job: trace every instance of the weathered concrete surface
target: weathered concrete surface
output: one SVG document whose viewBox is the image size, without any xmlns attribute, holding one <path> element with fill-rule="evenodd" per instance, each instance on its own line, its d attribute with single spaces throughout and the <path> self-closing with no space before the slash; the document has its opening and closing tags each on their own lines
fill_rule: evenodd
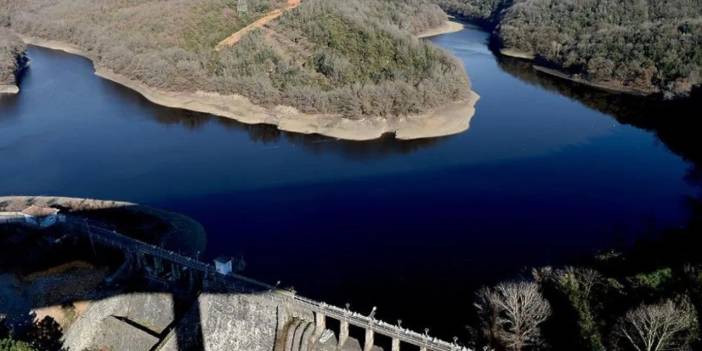
<svg viewBox="0 0 702 351">
<path fill-rule="evenodd" d="M 184 351 L 198 349 L 209 351 L 362 351 L 362 341 L 350 337 L 340 350 L 337 338 L 331 330 L 327 330 L 315 340 L 315 329 L 314 316 L 310 313 L 298 309 L 272 293 L 262 293 L 260 294 L 202 294 L 196 304 L 167 336 L 158 351 Z M 382 351 L 381 347 L 374 347 L 371 351 Z M 197 335 L 198 325 L 201 329 L 201 336 Z"/>
<path fill-rule="evenodd" d="M 149 294 L 132 294 L 124 296 L 120 298 L 123 302 L 123 306 L 113 313 L 113 316 L 125 318 L 157 334 L 161 334 L 175 319 L 174 313 L 173 300 L 170 294 L 147 293 Z"/>
<path fill-rule="evenodd" d="M 337 351 L 338 340 L 335 334 L 331 330 L 327 329 L 318 340 L 317 339 L 314 345 L 316 351 Z"/>
<path fill-rule="evenodd" d="M 90 349 L 122 351 L 149 351 L 156 345 L 159 340 L 156 336 L 151 335 L 128 324 L 114 317 L 108 317 L 102 321 L 98 328 L 98 330 L 91 342 Z"/>
<path fill-rule="evenodd" d="M 173 333 L 179 332 L 183 333 L 196 332 L 196 328 L 186 326 L 197 320 L 192 314 L 199 312 L 199 316 L 203 339 L 203 349 L 210 351 L 220 350 L 237 351 L 273 351 L 275 346 L 278 327 L 279 308 L 266 294 L 258 295 L 228 294 L 224 295 L 214 294 L 202 294 L 198 299 L 198 306 L 192 309 L 182 321 L 185 325 L 178 327 Z M 178 340 L 191 339 L 198 336 L 188 335 L 181 335 L 177 337 L 171 335 L 160 350 L 165 351 L 185 350 L 184 345 L 178 345 Z M 197 339 L 190 341 L 197 343 Z"/>
<path fill-rule="evenodd" d="M 149 350 L 158 342 L 158 338 L 145 337 L 150 334 L 115 317 L 121 317 L 129 320 L 134 324 L 140 325 L 144 329 L 152 329 L 156 334 L 164 330 L 173 320 L 173 302 L 170 294 L 148 293 L 150 294 L 129 294 L 117 296 L 94 302 L 82 316 L 66 331 L 64 339 L 64 347 L 71 350 L 81 350 L 99 347 L 103 347 L 112 350 Z M 119 334 L 115 334 L 114 330 L 119 330 Z M 149 347 L 143 348 L 149 344 Z"/>
</svg>

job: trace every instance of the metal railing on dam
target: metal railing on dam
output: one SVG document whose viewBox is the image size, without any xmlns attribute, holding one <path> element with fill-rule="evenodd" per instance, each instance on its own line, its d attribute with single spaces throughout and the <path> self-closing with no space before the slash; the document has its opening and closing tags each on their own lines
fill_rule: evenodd
<svg viewBox="0 0 702 351">
<path fill-rule="evenodd" d="M 65 223 L 79 228 L 71 234 L 85 236 L 88 240 L 134 255 L 146 255 L 192 271 L 203 273 L 208 279 L 214 279 L 225 284 L 233 284 L 245 290 L 247 286 L 251 292 L 267 291 L 273 293 L 272 297 L 282 303 L 292 303 L 297 307 L 314 313 L 319 319 L 321 315 L 322 322 L 317 321 L 318 327 L 324 328 L 324 318 L 332 318 L 342 323 L 342 335 L 345 327 L 346 338 L 348 336 L 348 324 L 365 329 L 367 339 L 370 332 L 371 344 L 373 333 L 386 336 L 393 340 L 393 351 L 399 350 L 399 342 L 416 346 L 425 351 L 469 351 L 468 349 L 455 343 L 451 343 L 392 324 L 342 308 L 305 298 L 294 293 L 283 290 L 278 290 L 275 286 L 233 273 L 224 275 L 217 272 L 214 265 L 203 262 L 160 247 L 137 240 L 113 230 L 105 228 L 104 224 L 83 218 L 72 216 L 66 216 Z M 367 344 L 364 350 L 369 349 Z"/>
</svg>

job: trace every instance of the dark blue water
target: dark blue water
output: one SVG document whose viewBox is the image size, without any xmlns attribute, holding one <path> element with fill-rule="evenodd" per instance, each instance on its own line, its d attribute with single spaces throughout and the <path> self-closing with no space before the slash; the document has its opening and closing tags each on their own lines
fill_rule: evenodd
<svg viewBox="0 0 702 351">
<path fill-rule="evenodd" d="M 36 47 L 29 50 L 32 65 L 23 78 L 21 95 L 0 99 L 0 195 L 21 194 L 78 196 L 134 201 L 182 212 L 202 222 L 209 233 L 207 256 L 243 255 L 247 262 L 246 275 L 272 282 L 279 280 L 304 294 L 338 304 L 349 303 L 363 311 L 376 304 L 383 319 L 403 318 L 412 327 L 430 326 L 434 334 L 446 337 L 461 333 L 473 289 L 480 285 L 516 275 L 525 267 L 562 263 L 607 247 L 618 247 L 664 227 L 684 225 L 688 218 L 685 197 L 697 195 L 698 189 L 687 177 L 691 164 L 675 153 L 653 132 L 618 122 L 621 116 L 609 111 L 628 110 L 593 96 L 586 97 L 555 87 L 514 63 L 499 62 L 487 47 L 487 34 L 474 28 L 432 39 L 464 60 L 475 89 L 482 97 L 468 132 L 452 137 L 404 143 L 390 139 L 360 143 L 282 133 L 271 127 L 247 126 L 225 119 L 155 106 L 131 91 L 94 76 L 89 60 Z"/>
</svg>

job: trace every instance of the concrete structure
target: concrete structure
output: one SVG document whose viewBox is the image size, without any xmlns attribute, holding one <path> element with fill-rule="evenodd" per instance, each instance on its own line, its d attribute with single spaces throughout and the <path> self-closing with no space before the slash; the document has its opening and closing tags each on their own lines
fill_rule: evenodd
<svg viewBox="0 0 702 351">
<path fill-rule="evenodd" d="M 217 272 L 223 275 L 227 275 L 232 273 L 233 271 L 232 260 L 231 258 L 224 257 L 220 257 L 214 260 L 215 266 Z"/>
<path fill-rule="evenodd" d="M 374 311 L 368 316 L 346 309 L 311 300 L 234 273 L 223 275 L 212 265 L 139 241 L 105 228 L 99 223 L 76 217 L 70 217 L 65 221 L 76 228 L 71 233 L 85 237 L 94 245 L 99 244 L 122 251 L 130 265 L 155 282 L 165 284 L 186 283 L 190 291 L 202 288 L 203 292 L 191 313 L 193 318 L 200 318 L 205 350 L 262 351 L 332 351 L 357 349 L 349 346 L 353 341 L 349 336 L 349 327 L 353 326 L 365 330 L 363 348 L 357 347 L 358 351 L 376 351 L 375 335 L 384 335 L 392 340 L 392 351 L 399 351 L 403 345 L 411 345 L 422 351 L 468 351 L 464 347 L 422 334 L 375 319 Z M 326 327 L 329 319 L 336 320 L 341 327 L 336 332 L 336 344 L 329 348 L 330 332 Z M 170 350 L 167 346 L 161 350 Z"/>
<path fill-rule="evenodd" d="M 68 350 L 101 350 L 105 349 L 114 350 L 147 351 L 152 349 L 160 340 L 160 335 L 166 331 L 176 318 L 173 306 L 174 300 L 170 293 L 135 293 L 115 296 L 92 302 L 89 309 L 64 333 L 64 348 Z"/>
</svg>

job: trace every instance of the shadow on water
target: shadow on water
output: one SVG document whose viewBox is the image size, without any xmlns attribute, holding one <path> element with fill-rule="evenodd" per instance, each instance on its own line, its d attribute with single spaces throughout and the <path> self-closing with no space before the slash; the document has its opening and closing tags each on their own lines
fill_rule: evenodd
<svg viewBox="0 0 702 351">
<path fill-rule="evenodd" d="M 170 262 L 164 264 L 163 278 L 150 273 L 155 262 L 144 264 L 153 266 L 140 268 L 131 260 L 135 252 L 108 246 L 74 233 L 83 227 L 70 224 L 59 224 L 46 229 L 2 223 L 0 230 L 0 339 L 9 337 L 31 343 L 35 349 L 43 351 L 82 351 L 63 348 L 63 340 L 72 333 L 62 328 L 57 320 L 82 330 L 74 333 L 73 342 L 84 342 L 102 350 L 100 342 L 111 342 L 128 348 L 152 350 L 167 346 L 169 350 L 203 350 L 206 343 L 201 316 L 200 296 L 258 296 L 267 301 L 272 288 L 247 283 L 227 284 L 193 270 L 196 279 L 190 279 L 187 268 L 180 267 L 182 276 L 166 279 L 166 272 L 175 269 Z M 114 228 L 138 231 L 131 237 L 146 242 L 159 242 L 151 234 L 163 224 L 142 207 L 127 206 L 115 209 L 82 210 L 70 213 L 75 218 L 88 219 L 109 229 Z M 113 298 L 121 299 L 117 310 L 110 312 L 109 301 L 97 308 L 96 316 L 105 319 L 83 322 L 77 318 L 77 304 L 99 304 Z M 223 338 L 228 344 L 247 343 L 246 336 L 214 335 L 223 332 L 218 324 L 210 328 L 211 338 Z M 234 318 L 242 316 L 227 315 L 214 318 Z M 120 222 L 102 222 L 119 218 Z M 194 253 L 186 257 L 197 258 Z"/>
<path fill-rule="evenodd" d="M 161 234 L 169 234 L 168 226 L 180 230 L 179 223 L 162 223 L 148 208 L 132 205 L 116 208 L 69 210 L 58 203 L 54 208 L 65 209 L 65 221 L 43 229 L 23 224 L 0 223 L 0 340 L 7 337 L 28 342 L 39 351 L 82 351 L 67 348 L 77 343 L 98 350 L 113 346 L 119 349 L 162 350 L 247 349 L 249 345 L 254 349 L 284 350 L 281 345 L 295 343 L 302 349 L 314 339 L 320 350 L 334 349 L 342 331 L 333 327 L 337 317 L 323 310 L 322 321 L 331 320 L 325 331 L 335 338 L 329 343 L 316 328 L 321 314 L 315 308 L 327 308 L 326 304 L 317 304 L 309 300 L 302 302 L 291 292 L 240 276 L 215 273 L 213 267 L 204 268 L 195 255 L 175 255 L 146 243 L 161 240 L 149 237 L 160 224 Z M 351 313 L 348 306 L 344 316 L 355 326 L 366 317 Z M 358 326 L 345 346 L 364 340 Z M 379 334 L 374 344 L 389 349 L 390 338 Z M 308 335 L 301 341 L 297 321 L 304 323 Z M 127 239 L 113 228 L 138 231 Z M 423 342 L 431 344 L 428 338 Z"/>
<path fill-rule="evenodd" d="M 498 57 L 498 64 L 501 69 L 525 82 L 567 97 L 588 107 L 606 114 L 614 118 L 619 122 L 652 132 L 658 137 L 660 141 L 672 151 L 687 160 L 693 162 L 696 167 L 702 163 L 702 139 L 698 136 L 702 126 L 702 121 L 699 117 L 699 113 L 702 109 L 702 89 L 695 89 L 689 98 L 669 101 L 662 101 L 658 99 L 606 92 L 579 84 L 550 76 L 535 70 L 530 62 L 506 57 Z"/>
<path fill-rule="evenodd" d="M 284 140 L 294 145 L 300 146 L 315 154 L 339 154 L 349 159 L 358 160 L 381 159 L 385 157 L 397 154 L 408 154 L 441 143 L 451 137 L 435 138 L 405 141 L 397 140 L 392 134 L 387 134 L 377 140 L 363 141 L 350 141 L 337 139 L 320 135 L 307 135 L 282 131 L 275 126 L 263 124 L 249 125 L 234 120 L 195 112 L 162 108 L 157 108 L 152 115 L 158 123 L 180 125 L 192 130 L 196 130 L 203 127 L 207 124 L 213 122 L 228 129 L 242 131 L 247 133 L 251 141 L 262 144 L 274 144 Z"/>
<path fill-rule="evenodd" d="M 300 146 L 314 154 L 338 154 L 353 160 L 381 159 L 385 157 L 397 154 L 408 154 L 446 141 L 452 137 L 411 140 L 398 140 L 391 134 L 387 134 L 376 140 L 364 141 L 355 141 L 341 140 L 316 134 L 310 135 L 281 131 L 276 126 L 263 124 L 249 125 L 230 119 L 189 111 L 161 108 L 157 108 L 152 115 L 157 122 L 168 125 L 180 125 L 192 130 L 196 130 L 203 127 L 209 123 L 215 123 L 228 129 L 242 131 L 247 133 L 251 141 L 262 144 L 274 144 L 284 140 L 294 145 Z M 151 108 L 155 106 L 149 103 Z"/>
<path fill-rule="evenodd" d="M 19 97 L 15 95 L 4 94 L 0 94 L 0 107 L 3 111 L 3 113 L 0 113 L 0 126 L 4 123 L 9 123 L 10 121 L 14 121 L 19 118 L 17 112 L 19 107 L 18 101 Z"/>
<path fill-rule="evenodd" d="M 116 96 L 118 101 L 124 105 L 137 106 L 138 116 L 124 116 L 124 118 L 148 118 L 163 125 L 180 126 L 192 131 L 198 131 L 213 123 L 230 130 L 245 132 L 253 143 L 272 144 L 284 141 L 316 154 L 337 154 L 351 160 L 362 160 L 381 159 L 394 155 L 403 155 L 440 144 L 452 137 L 422 139 L 409 141 L 396 140 L 390 133 L 378 139 L 363 142 L 341 140 L 314 134 L 310 135 L 280 131 L 276 126 L 263 124 L 248 125 L 235 120 L 197 112 L 160 106 L 151 102 L 140 94 L 126 87 L 102 78 L 92 77 L 97 83 L 96 89 L 100 90 L 99 96 Z M 70 74 L 84 74 L 83 69 L 92 71 L 93 66 L 91 60 L 63 52 L 30 46 L 29 56 L 39 56 L 41 68 L 36 77 L 32 77 L 34 68 L 30 65 L 20 79 L 28 81 L 28 85 L 43 85 L 38 79 L 46 79 L 44 61 L 58 60 L 58 64 L 64 64 L 71 73 L 57 76 L 65 83 L 70 79 L 78 79 Z M 12 119 L 23 107 L 20 103 L 27 93 L 18 95 L 0 96 L 0 108 L 4 112 L 0 116 L 0 124 L 5 119 Z M 76 93 L 88 93 L 84 87 L 74 89 Z"/>
<path fill-rule="evenodd" d="M 179 109 L 170 108 L 154 104 L 135 91 L 108 80 L 100 80 L 107 95 L 118 95 L 122 100 L 135 105 L 150 112 L 143 114 L 164 125 L 178 125 L 193 131 L 201 129 L 210 123 L 214 123 L 227 129 L 246 132 L 251 141 L 265 145 L 277 143 L 283 140 L 316 154 L 339 154 L 349 159 L 358 160 L 380 159 L 397 154 L 407 154 L 436 145 L 451 139 L 451 136 L 440 138 L 430 138 L 414 140 L 399 140 L 389 133 L 378 139 L 366 141 L 351 141 L 338 139 L 315 134 L 308 135 L 283 131 L 279 130 L 276 126 L 265 124 L 247 124 L 231 119 L 208 114 Z"/>
<path fill-rule="evenodd" d="M 702 138 L 698 135 L 702 127 L 702 119 L 698 116 L 702 110 L 702 88 L 694 89 L 688 98 L 665 101 L 660 99 L 607 92 L 551 76 L 535 70 L 530 62 L 519 59 L 497 56 L 498 65 L 501 69 L 525 82 L 569 98 L 597 111 L 607 114 L 619 122 L 652 132 L 665 147 L 689 162 L 690 166 L 685 180 L 699 190 L 702 189 Z M 690 226 L 702 222 L 702 212 L 700 208 L 702 196 L 690 196 L 686 199 L 691 214 Z"/>
</svg>

